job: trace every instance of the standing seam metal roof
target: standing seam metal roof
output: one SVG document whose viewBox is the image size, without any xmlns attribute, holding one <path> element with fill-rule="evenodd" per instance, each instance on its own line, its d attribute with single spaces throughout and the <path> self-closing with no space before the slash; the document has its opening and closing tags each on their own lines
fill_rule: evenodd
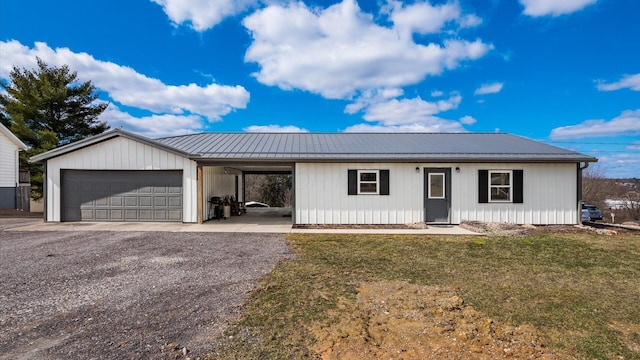
<svg viewBox="0 0 640 360">
<path fill-rule="evenodd" d="M 280 159 L 329 160 L 333 159 L 366 160 L 388 160 L 415 159 L 493 161 L 497 160 L 548 161 L 598 161 L 594 157 L 506 133 L 200 133 L 156 139 L 156 142 L 202 158 L 251 160 L 256 159 Z"/>
</svg>

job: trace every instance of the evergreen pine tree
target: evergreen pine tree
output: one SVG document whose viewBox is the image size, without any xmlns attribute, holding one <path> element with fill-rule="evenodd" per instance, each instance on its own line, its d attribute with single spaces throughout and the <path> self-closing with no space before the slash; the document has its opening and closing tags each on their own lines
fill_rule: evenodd
<svg viewBox="0 0 640 360">
<path fill-rule="evenodd" d="M 0 81 L 0 85 L 6 92 L 0 94 L 0 120 L 19 138 L 31 148 L 20 155 L 20 168 L 31 172 L 32 197 L 36 199 L 42 197 L 43 165 L 31 163 L 27 160 L 33 156 L 60 146 L 103 132 L 108 128 L 107 123 L 98 121 L 98 117 L 106 108 L 108 103 L 96 102 L 98 94 L 91 81 L 79 82 L 77 72 L 72 72 L 68 66 L 50 67 L 38 57 L 37 60 L 38 68 L 34 70 L 22 69 L 14 66 L 10 74 L 9 84 Z"/>
</svg>

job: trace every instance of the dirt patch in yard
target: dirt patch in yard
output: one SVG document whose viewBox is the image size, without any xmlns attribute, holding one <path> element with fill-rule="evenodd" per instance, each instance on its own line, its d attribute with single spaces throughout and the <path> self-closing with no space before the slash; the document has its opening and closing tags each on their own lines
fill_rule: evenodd
<svg viewBox="0 0 640 360">
<path fill-rule="evenodd" d="M 395 359 L 504 359 L 508 358 L 525 359 L 555 359 L 559 357 L 547 348 L 540 333 L 531 325 L 514 326 L 496 321 L 467 306 L 455 289 L 445 287 L 423 286 L 396 281 L 365 283 L 360 287 L 355 304 L 342 302 L 340 311 L 330 314 L 331 324 L 316 324 L 309 329 L 318 341 L 312 349 L 323 359 L 353 359 L 372 358 Z"/>
<path fill-rule="evenodd" d="M 637 230 L 621 228 L 605 228 L 604 225 L 597 227 L 582 225 L 528 225 L 530 224 L 521 225 L 510 223 L 502 223 L 471 221 L 460 223 L 460 227 L 477 233 L 485 234 L 491 236 L 521 236 L 541 234 L 584 234 L 595 233 L 599 235 L 604 235 L 608 236 L 620 234 L 638 234 Z"/>
</svg>

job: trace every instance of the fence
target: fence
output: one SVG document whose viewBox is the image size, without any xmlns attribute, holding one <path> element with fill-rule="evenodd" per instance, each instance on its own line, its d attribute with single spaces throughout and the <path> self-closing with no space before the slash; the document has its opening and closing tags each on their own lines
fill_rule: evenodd
<svg viewBox="0 0 640 360">
<path fill-rule="evenodd" d="M 31 185 L 30 182 L 30 175 L 29 171 L 25 170 L 19 170 L 19 184 L 17 190 L 17 203 L 16 205 L 17 209 L 26 212 L 30 212 Z"/>
</svg>

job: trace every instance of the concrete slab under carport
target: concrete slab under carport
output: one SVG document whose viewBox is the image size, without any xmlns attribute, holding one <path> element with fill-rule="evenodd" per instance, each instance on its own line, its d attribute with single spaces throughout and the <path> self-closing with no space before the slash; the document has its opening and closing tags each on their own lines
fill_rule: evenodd
<svg viewBox="0 0 640 360">
<path fill-rule="evenodd" d="M 224 219 L 211 219 L 197 226 L 198 229 L 207 229 L 204 231 L 221 232 L 244 232 L 253 233 L 257 232 L 276 233 L 289 233 L 292 229 L 292 208 L 247 208 L 247 212 L 239 216 L 234 216 Z"/>
</svg>

